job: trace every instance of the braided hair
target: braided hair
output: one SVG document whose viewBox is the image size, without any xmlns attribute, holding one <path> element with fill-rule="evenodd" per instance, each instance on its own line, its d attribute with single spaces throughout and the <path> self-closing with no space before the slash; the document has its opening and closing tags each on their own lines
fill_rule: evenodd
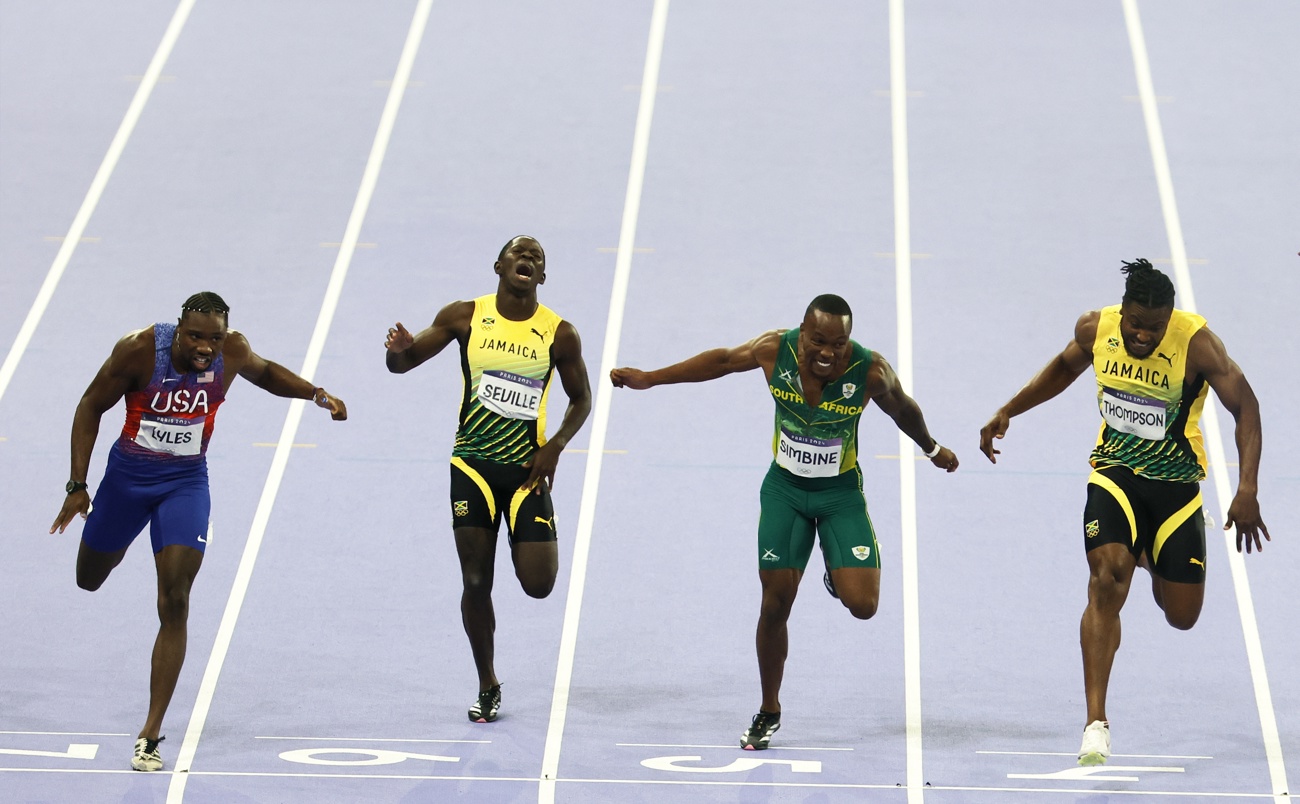
<svg viewBox="0 0 1300 804">
<path fill-rule="evenodd" d="M 193 295 L 184 302 L 181 309 L 181 315 L 183 319 L 185 313 L 191 312 L 220 315 L 226 318 L 228 323 L 229 306 L 220 296 L 213 292 L 205 291 Z"/>
<path fill-rule="evenodd" d="M 1124 261 L 1124 267 L 1120 270 L 1126 275 L 1125 292 L 1122 298 L 1123 302 L 1136 304 L 1145 307 L 1155 309 L 1174 306 L 1175 290 L 1172 282 L 1164 273 L 1154 268 L 1150 262 L 1142 257 L 1132 262 Z"/>
</svg>

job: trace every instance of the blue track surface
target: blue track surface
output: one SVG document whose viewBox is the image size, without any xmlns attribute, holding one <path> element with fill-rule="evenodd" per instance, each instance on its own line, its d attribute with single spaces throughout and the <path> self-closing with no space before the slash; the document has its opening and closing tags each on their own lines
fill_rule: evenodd
<svg viewBox="0 0 1300 804">
<path fill-rule="evenodd" d="M 905 2 L 914 388 L 932 432 L 963 459 L 955 476 L 916 462 L 920 667 L 905 663 L 903 521 L 896 429 L 875 410 L 863 416 L 862 465 L 884 560 L 880 614 L 863 624 L 821 591 L 817 557 L 791 619 L 781 729 L 767 754 L 740 753 L 735 743 L 760 701 L 752 640 L 759 599 L 753 552 L 758 486 L 770 456 L 771 404 L 757 372 L 702 385 L 613 393 L 598 485 L 584 482 L 592 423 L 570 447 L 557 476 L 561 576 L 547 601 L 525 598 L 499 555 L 497 666 L 505 685 L 502 720 L 486 728 L 465 722 L 476 681 L 459 618 L 460 581 L 447 516 L 447 464 L 461 380 L 451 352 L 402 377 L 383 368 L 383 332 L 396 319 L 417 331 L 446 303 L 491 291 L 495 251 L 514 233 L 535 234 L 548 249 L 548 279 L 539 296 L 579 328 L 594 388 L 608 383 L 600 373 L 653 2 L 435 0 L 314 378 L 349 403 L 346 425 L 308 408 L 296 433 L 224 661 L 210 662 L 289 406 L 242 381 L 232 388 L 211 448 L 213 540 L 193 593 L 187 662 L 166 720 L 168 771 L 185 743 L 204 673 L 219 670 L 182 797 L 185 802 L 579 802 L 1061 802 L 1283 800 L 1275 797 L 1226 544 L 1212 528 L 1205 612 L 1192 632 L 1171 630 L 1136 579 L 1108 700 L 1116 755 L 1101 776 L 1069 778 L 1084 712 L 1077 639 L 1087 575 L 1076 533 L 1096 420 L 1089 378 L 1013 424 L 994 468 L 975 449 L 986 417 L 1066 343 L 1079 313 L 1119 300 L 1119 260 L 1142 256 L 1173 269 L 1121 3 Z M 123 332 L 175 316 L 181 300 L 201 288 L 221 292 L 256 352 L 296 370 L 304 364 L 416 3 L 197 1 L 48 305 L 33 303 L 177 5 L 157 0 L 104 3 L 0 3 L 0 352 L 21 358 L 0 396 L 0 578 L 11 610 L 0 630 L 0 800 L 27 802 L 165 802 L 182 799 L 171 773 L 133 774 L 126 763 L 147 702 L 148 653 L 156 630 L 154 567 L 139 544 L 94 596 L 72 582 L 79 526 L 47 537 L 66 477 L 69 422 L 84 388 Z M 898 360 L 889 8 L 846 0 L 734 3 L 676 0 L 670 9 L 616 365 L 652 367 L 796 323 L 813 294 L 835 291 L 854 305 L 857 341 Z M 1197 307 L 1244 369 L 1261 401 L 1266 441 L 1258 499 L 1276 540 L 1245 562 L 1283 755 L 1300 775 L 1300 642 L 1296 635 L 1300 475 L 1287 458 L 1300 439 L 1292 318 L 1299 295 L 1299 10 L 1294 3 L 1142 0 L 1140 9 Z M 575 644 L 562 645 L 582 498 L 597 492 Z M 908 676 L 919 681 L 921 746 L 906 741 Z M 105 415 L 89 477 L 97 483 L 121 411 Z M 562 731 L 553 719 L 556 684 L 569 691 Z M 547 748 L 558 752 L 558 782 L 541 780 Z M 30 345 L 11 352 L 29 315 L 39 316 Z M 1221 415 L 1229 461 L 1236 461 L 1229 417 Z M 1206 508 L 1223 523 L 1211 481 Z"/>
</svg>

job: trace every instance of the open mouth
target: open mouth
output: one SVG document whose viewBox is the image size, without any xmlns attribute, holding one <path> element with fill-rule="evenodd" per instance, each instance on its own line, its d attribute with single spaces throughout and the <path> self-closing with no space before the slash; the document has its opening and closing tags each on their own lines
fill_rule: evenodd
<svg viewBox="0 0 1300 804">
<path fill-rule="evenodd" d="M 534 274 L 534 270 L 531 266 L 520 264 L 516 266 L 516 274 L 524 278 L 531 278 Z"/>
<path fill-rule="evenodd" d="M 206 370 L 211 364 L 211 357 L 207 356 L 195 355 L 192 360 L 192 364 L 196 370 Z"/>
</svg>

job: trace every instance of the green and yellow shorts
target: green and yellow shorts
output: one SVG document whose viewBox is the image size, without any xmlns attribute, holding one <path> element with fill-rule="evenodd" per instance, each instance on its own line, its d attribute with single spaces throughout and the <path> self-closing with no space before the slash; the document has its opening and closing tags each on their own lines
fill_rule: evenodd
<svg viewBox="0 0 1300 804">
<path fill-rule="evenodd" d="M 880 568 L 880 559 L 877 539 L 869 516 L 863 491 L 861 470 L 856 466 L 851 470 L 831 478 L 804 478 L 796 476 L 773 462 L 763 482 L 760 493 L 760 518 L 758 532 L 758 557 L 760 570 L 792 568 L 804 571 L 812 552 L 816 536 L 819 540 L 828 570 L 850 567 Z"/>
</svg>

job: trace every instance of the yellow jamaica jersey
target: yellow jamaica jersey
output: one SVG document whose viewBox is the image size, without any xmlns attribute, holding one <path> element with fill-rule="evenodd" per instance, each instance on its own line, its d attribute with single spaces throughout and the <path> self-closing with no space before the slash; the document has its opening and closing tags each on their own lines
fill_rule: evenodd
<svg viewBox="0 0 1300 804">
<path fill-rule="evenodd" d="M 512 465 L 522 465 L 545 442 L 546 406 L 553 366 L 552 349 L 556 331 L 562 319 L 547 307 L 539 305 L 531 318 L 514 322 L 497 313 L 495 293 L 476 298 L 468 337 L 460 352 L 464 391 L 452 457 L 471 458 Z"/>
<path fill-rule="evenodd" d="M 1102 308 L 1093 350 L 1093 364 L 1098 384 L 1098 402 L 1103 421 L 1090 461 L 1094 467 L 1118 465 L 1130 468 L 1136 475 L 1157 480 L 1196 482 L 1205 478 L 1206 458 L 1199 422 L 1208 387 L 1203 377 L 1185 377 L 1188 346 L 1193 335 L 1206 324 L 1204 317 L 1175 308 L 1163 339 L 1148 358 L 1135 359 L 1126 352 L 1120 332 L 1120 305 Z"/>
</svg>

